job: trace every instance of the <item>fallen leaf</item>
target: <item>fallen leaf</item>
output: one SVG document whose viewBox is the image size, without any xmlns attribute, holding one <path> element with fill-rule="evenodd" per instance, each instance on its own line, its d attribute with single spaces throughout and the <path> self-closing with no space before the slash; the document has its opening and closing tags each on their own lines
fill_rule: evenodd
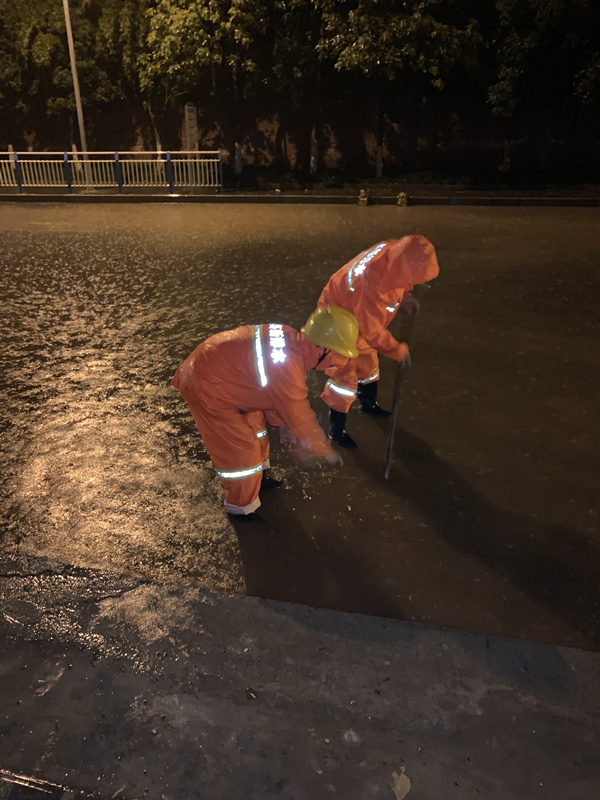
<svg viewBox="0 0 600 800">
<path fill-rule="evenodd" d="M 394 793 L 397 800 L 403 800 L 409 792 L 411 788 L 411 782 L 408 777 L 404 773 L 404 769 L 399 773 L 393 772 L 391 778 L 390 785 Z"/>
</svg>

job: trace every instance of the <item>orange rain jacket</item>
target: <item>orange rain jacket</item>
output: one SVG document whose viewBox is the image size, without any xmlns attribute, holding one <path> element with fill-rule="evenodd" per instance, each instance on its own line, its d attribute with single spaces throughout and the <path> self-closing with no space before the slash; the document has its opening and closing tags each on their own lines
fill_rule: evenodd
<svg viewBox="0 0 600 800">
<path fill-rule="evenodd" d="M 287 426 L 302 449 L 317 457 L 331 454 L 331 446 L 317 420 L 307 398 L 306 372 L 313 368 L 324 369 L 335 364 L 341 366 L 347 359 L 333 352 L 317 364 L 325 349 L 310 344 L 300 333 L 285 325 L 264 325 L 241 327 L 212 336 L 198 346 L 177 370 L 171 384 L 177 389 L 188 405 L 224 488 L 226 509 L 234 513 L 248 514 L 260 505 L 258 497 L 263 468 L 268 467 L 269 450 L 265 416 L 271 424 Z"/>
<path fill-rule="evenodd" d="M 347 309 L 355 316 L 359 323 L 358 357 L 341 366 L 335 365 L 326 370 L 329 378 L 321 398 L 332 408 L 347 413 L 356 396 L 357 386 L 379 380 L 378 353 L 400 362 L 408 353 L 407 344 L 396 341 L 387 329 L 396 314 L 405 293 L 411 291 L 414 285 L 434 279 L 439 275 L 439 267 L 434 246 L 422 235 L 411 235 L 398 239 L 391 239 L 377 244 L 362 252 L 333 275 L 319 298 L 318 307 L 333 305 Z"/>
</svg>

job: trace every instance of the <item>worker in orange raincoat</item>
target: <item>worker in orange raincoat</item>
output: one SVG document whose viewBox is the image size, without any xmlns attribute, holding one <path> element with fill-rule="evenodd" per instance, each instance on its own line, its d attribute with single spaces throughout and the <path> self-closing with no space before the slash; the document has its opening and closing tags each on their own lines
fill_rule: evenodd
<svg viewBox="0 0 600 800">
<path fill-rule="evenodd" d="M 221 481 L 228 513 L 252 518 L 260 505 L 259 492 L 262 483 L 281 483 L 262 475 L 269 466 L 269 442 L 265 420 L 280 428 L 282 444 L 296 445 L 299 452 L 310 457 L 324 457 L 330 464 L 343 463 L 340 455 L 333 450 L 307 399 L 306 373 L 313 368 L 323 370 L 331 366 L 341 367 L 357 355 L 358 323 L 351 313 L 343 309 L 324 307 L 313 313 L 300 333 L 288 326 L 279 324 L 248 325 L 212 336 L 198 346 L 176 371 L 172 384 L 187 403 Z"/>
<path fill-rule="evenodd" d="M 377 403 L 377 384 L 379 377 L 378 353 L 404 364 L 411 363 L 407 344 L 396 341 L 387 329 L 401 306 L 409 313 L 418 310 L 418 302 L 410 293 L 415 285 L 434 279 L 440 273 L 434 246 L 422 235 L 411 235 L 398 239 L 392 239 L 378 243 L 358 255 L 333 275 L 320 296 L 318 307 L 333 305 L 346 309 L 355 316 L 359 323 L 358 358 L 341 365 L 333 365 L 326 370 L 329 377 L 322 398 L 330 407 L 330 439 L 344 447 L 356 447 L 356 443 L 345 430 L 346 415 L 357 395 L 365 412 L 376 415 L 388 415 Z"/>
</svg>

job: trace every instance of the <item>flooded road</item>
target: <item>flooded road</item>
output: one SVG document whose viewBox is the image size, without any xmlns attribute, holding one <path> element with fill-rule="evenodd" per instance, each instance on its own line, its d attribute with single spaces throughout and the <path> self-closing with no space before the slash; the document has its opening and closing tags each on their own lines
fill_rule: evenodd
<svg viewBox="0 0 600 800">
<path fill-rule="evenodd" d="M 18 554 L 50 557 L 73 565 L 232 592 L 554 643 L 600 649 L 599 415 L 600 377 L 600 253 L 597 209 L 535 209 L 266 206 L 67 206 L 40 204 L 26 206 L 0 205 L 0 393 L 1 553 L 6 559 Z M 345 468 L 299 468 L 274 446 L 274 459 L 286 479 L 285 489 L 262 496 L 261 522 L 236 530 L 223 511 L 220 487 L 186 406 L 168 385 L 177 366 L 203 338 L 221 330 L 256 321 L 303 325 L 330 274 L 357 252 L 382 238 L 422 232 L 436 244 L 442 274 L 427 297 L 414 334 L 413 367 L 406 385 L 391 480 L 382 477 L 388 423 L 352 411 L 347 426 L 360 448 L 345 455 Z M 389 406 L 394 364 L 382 358 L 381 403 Z M 326 422 L 318 378 L 309 378 L 315 408 Z"/>
</svg>

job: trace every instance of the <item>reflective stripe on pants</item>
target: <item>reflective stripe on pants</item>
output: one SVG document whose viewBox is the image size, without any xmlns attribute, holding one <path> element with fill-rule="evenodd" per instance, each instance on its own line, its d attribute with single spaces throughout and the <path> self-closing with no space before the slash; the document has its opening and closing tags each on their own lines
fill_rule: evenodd
<svg viewBox="0 0 600 800">
<path fill-rule="evenodd" d="M 356 394 L 359 382 L 365 384 L 379 379 L 379 364 L 377 352 L 359 338 L 358 344 L 359 354 L 356 359 L 349 359 L 344 366 L 337 368 L 331 368 L 326 371 L 331 381 L 347 390 Z M 332 390 L 328 382 L 321 396 L 325 403 L 335 410 L 347 414 L 356 396 L 344 395 Z"/>
<path fill-rule="evenodd" d="M 232 409 L 225 409 L 217 413 L 212 409 L 207 408 L 203 400 L 185 387 L 181 387 L 180 391 L 190 410 L 212 461 L 218 473 L 225 497 L 225 507 L 233 513 L 247 514 L 259 507 L 260 501 L 258 497 L 262 478 L 262 471 L 269 458 L 269 436 L 257 437 L 258 431 L 265 430 L 266 422 L 263 411 L 254 411 L 245 413 Z"/>
</svg>

